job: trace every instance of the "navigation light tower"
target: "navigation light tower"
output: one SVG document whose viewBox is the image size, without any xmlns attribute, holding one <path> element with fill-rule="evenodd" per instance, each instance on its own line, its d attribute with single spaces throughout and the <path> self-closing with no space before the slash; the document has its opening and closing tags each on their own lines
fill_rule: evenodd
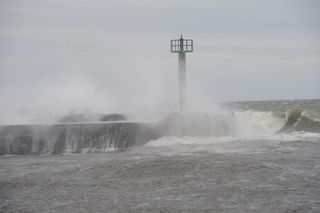
<svg viewBox="0 0 320 213">
<path fill-rule="evenodd" d="M 180 112 L 184 111 L 186 102 L 186 53 L 189 52 L 193 52 L 193 40 L 191 39 L 183 39 L 182 34 L 180 38 L 181 39 L 171 40 L 171 52 L 174 53 L 178 53 L 179 63 L 179 100 Z"/>
</svg>

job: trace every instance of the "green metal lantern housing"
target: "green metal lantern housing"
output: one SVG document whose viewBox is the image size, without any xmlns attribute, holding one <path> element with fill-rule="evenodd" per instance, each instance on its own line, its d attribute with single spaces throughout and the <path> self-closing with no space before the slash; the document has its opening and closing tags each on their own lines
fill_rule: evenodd
<svg viewBox="0 0 320 213">
<path fill-rule="evenodd" d="M 171 52 L 174 53 L 192 52 L 193 52 L 193 40 L 191 39 L 183 39 L 181 35 L 181 39 L 171 40 Z"/>
</svg>

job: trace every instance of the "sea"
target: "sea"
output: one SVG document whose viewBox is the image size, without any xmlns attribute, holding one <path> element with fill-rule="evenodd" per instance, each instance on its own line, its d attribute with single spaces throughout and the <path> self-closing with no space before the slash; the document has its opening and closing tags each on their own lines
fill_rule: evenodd
<svg viewBox="0 0 320 213">
<path fill-rule="evenodd" d="M 275 101 L 248 101 L 220 103 L 220 110 L 206 113 L 174 114 L 160 120 L 158 126 L 163 134 L 151 140 L 128 147 L 109 147 L 102 150 L 75 152 L 66 151 L 58 154 L 48 153 L 38 155 L 28 154 L 20 155 L 7 153 L 0 156 L 0 212 L 108 212 L 112 213 L 129 212 L 162 213 L 171 212 L 227 212 L 240 213 L 254 212 L 267 213 L 320 212 L 320 100 L 279 100 Z"/>
</svg>

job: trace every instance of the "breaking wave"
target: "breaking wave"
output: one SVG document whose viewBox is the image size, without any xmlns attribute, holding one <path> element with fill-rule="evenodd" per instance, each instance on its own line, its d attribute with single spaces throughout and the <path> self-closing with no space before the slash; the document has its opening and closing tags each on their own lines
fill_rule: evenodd
<svg viewBox="0 0 320 213">
<path fill-rule="evenodd" d="M 143 145 L 151 141 L 160 141 L 164 143 L 161 138 L 183 138 L 187 137 L 204 139 L 201 143 L 204 143 L 209 137 L 211 142 L 213 137 L 217 141 L 233 140 L 258 138 L 263 139 L 268 138 L 272 140 L 283 136 L 283 134 L 290 135 L 294 138 L 298 138 L 296 133 L 320 133 L 320 121 L 308 115 L 303 109 L 297 108 L 292 108 L 285 113 L 281 113 L 250 110 L 240 111 L 221 111 L 213 113 L 174 113 L 157 122 L 149 122 L 151 123 L 121 121 L 115 122 L 79 123 L 44 125 L 36 125 L 4 126 L 0 128 L 0 154 L 46 154 L 75 153 L 105 151 L 126 148 L 132 146 Z M 310 136 L 317 138 L 320 134 Z"/>
<path fill-rule="evenodd" d="M 189 136 L 214 137 L 223 137 L 227 136 L 238 137 L 262 135 L 275 133 L 282 128 L 285 123 L 284 118 L 271 112 L 263 112 L 251 110 L 245 111 L 222 111 L 214 113 L 175 113 L 170 115 L 158 123 L 157 130 L 161 136 L 178 136 L 176 137 Z"/>
<path fill-rule="evenodd" d="M 320 133 L 320 120 L 315 118 L 313 118 L 306 113 L 303 109 L 299 108 L 290 108 L 286 113 L 285 122 L 284 126 L 277 132 L 286 132 L 303 131 L 307 132 Z"/>
<path fill-rule="evenodd" d="M 147 147 L 171 147 L 170 150 L 166 149 L 164 153 L 174 152 L 200 151 L 229 152 L 234 151 L 239 153 L 239 148 L 237 144 L 246 143 L 250 144 L 260 142 L 267 143 L 271 141 L 294 141 L 319 142 L 320 136 L 320 121 L 308 115 L 303 109 L 293 108 L 286 111 L 286 113 L 257 111 L 253 110 L 226 112 L 228 111 L 212 114 L 192 115 L 180 114 L 172 115 L 162 121 L 170 132 L 162 132 L 162 137 L 146 144 Z"/>
</svg>

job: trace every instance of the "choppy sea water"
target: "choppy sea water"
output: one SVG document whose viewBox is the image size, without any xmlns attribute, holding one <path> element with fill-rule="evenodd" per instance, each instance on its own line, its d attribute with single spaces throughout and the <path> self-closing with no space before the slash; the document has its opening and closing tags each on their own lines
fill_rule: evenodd
<svg viewBox="0 0 320 213">
<path fill-rule="evenodd" d="M 320 130 L 318 126 L 320 107 L 320 100 L 300 100 L 293 101 L 244 102 L 226 103 L 226 107 L 232 112 L 233 120 L 226 116 L 215 117 L 215 122 L 227 118 L 214 126 L 219 134 L 204 136 L 182 136 L 170 135 L 153 140 L 143 145 L 100 153 L 50 155 L 34 156 L 27 155 L 20 156 L 6 155 L 0 157 L 0 212 L 7 212 L 320 212 Z M 288 121 L 288 109 L 297 108 L 304 110 L 293 123 L 283 129 Z M 232 134 L 221 134 L 221 126 L 233 129 Z"/>
</svg>

